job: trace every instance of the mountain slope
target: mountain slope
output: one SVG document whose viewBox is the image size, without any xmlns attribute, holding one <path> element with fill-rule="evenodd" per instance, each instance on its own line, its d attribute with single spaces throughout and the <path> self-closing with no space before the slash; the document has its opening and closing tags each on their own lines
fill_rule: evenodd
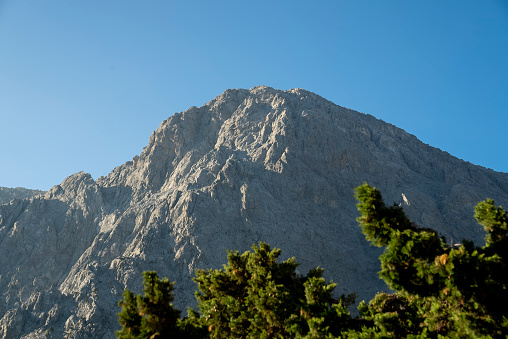
<svg viewBox="0 0 508 339">
<path fill-rule="evenodd" d="M 20 187 L 15 188 L 1 187 L 0 188 L 0 205 L 3 204 L 9 203 L 11 200 L 16 199 L 24 199 L 32 197 L 44 193 L 43 191 L 37 190 L 28 189 Z"/>
<path fill-rule="evenodd" d="M 361 299 L 369 299 L 378 291 L 387 288 L 377 277 L 379 249 L 370 247 L 356 223 L 356 210 L 353 189 L 364 182 L 377 186 L 384 194 L 385 200 L 403 204 L 410 218 L 420 224 L 437 229 L 453 243 L 467 237 L 481 243 L 483 235 L 473 218 L 473 206 L 487 196 L 506 206 L 508 201 L 508 175 L 473 165 L 427 145 L 400 129 L 369 116 L 336 105 L 310 92 L 299 89 L 281 91 L 262 86 L 246 90 L 228 90 L 204 106 L 171 116 L 151 136 L 147 147 L 131 161 L 114 169 L 108 176 L 94 180 L 86 173 L 77 173 L 41 196 L 0 206 L 0 312 L 1 336 L 9 337 L 61 336 L 66 333 L 84 337 L 113 337 L 117 324 L 117 303 L 124 288 L 140 292 L 142 270 L 154 270 L 176 282 L 176 306 L 193 305 L 195 286 L 191 279 L 195 268 L 218 268 L 227 261 L 225 249 L 244 251 L 262 240 L 282 249 L 283 258 L 295 256 L 302 272 L 319 265 L 326 269 L 326 277 L 339 283 L 338 292 L 357 292 Z"/>
</svg>

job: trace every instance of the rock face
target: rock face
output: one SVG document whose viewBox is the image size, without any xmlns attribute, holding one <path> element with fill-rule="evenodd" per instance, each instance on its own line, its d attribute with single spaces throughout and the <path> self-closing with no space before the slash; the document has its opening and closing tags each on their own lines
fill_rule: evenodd
<svg viewBox="0 0 508 339">
<path fill-rule="evenodd" d="M 44 191 L 28 189 L 19 187 L 15 188 L 0 187 L 0 205 L 3 204 L 9 203 L 11 200 L 16 199 L 25 199 L 38 195 L 45 193 Z"/>
<path fill-rule="evenodd" d="M 470 164 L 423 143 L 403 130 L 369 116 L 336 105 L 310 92 L 299 89 L 281 91 L 265 87 L 256 87 L 249 90 L 228 90 L 202 107 L 193 107 L 164 121 L 152 135 L 141 155 L 113 170 L 108 176 L 94 180 L 86 173 L 77 173 L 41 196 L 11 202 L 0 207 L 0 338 L 41 337 L 112 338 L 118 326 L 116 305 L 125 287 L 140 293 L 142 270 L 153 270 L 175 282 L 176 305 L 181 308 L 195 304 L 193 274 L 195 268 L 220 268 L 226 261 L 226 249 L 245 251 L 254 243 L 263 241 L 282 249 L 282 258 L 296 257 L 302 273 L 318 265 L 326 269 L 326 277 L 339 283 L 337 292 L 356 292 L 360 299 L 369 299 L 378 291 L 387 289 L 377 277 L 380 249 L 369 246 L 356 223 L 357 214 L 353 188 L 365 182 L 380 188 L 387 203 L 401 203 L 412 220 L 424 226 L 435 228 L 454 243 L 466 237 L 482 244 L 484 234 L 473 218 L 473 206 L 488 196 L 505 206 L 508 202 L 508 175 Z"/>
</svg>

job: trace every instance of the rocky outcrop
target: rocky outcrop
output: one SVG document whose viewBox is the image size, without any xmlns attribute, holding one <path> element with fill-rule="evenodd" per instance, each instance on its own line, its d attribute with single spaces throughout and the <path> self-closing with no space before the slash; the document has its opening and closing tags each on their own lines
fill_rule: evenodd
<svg viewBox="0 0 508 339">
<path fill-rule="evenodd" d="M 8 203 L 14 199 L 26 199 L 37 195 L 44 194 L 44 191 L 28 189 L 20 187 L 14 188 L 0 187 L 0 205 Z"/>
<path fill-rule="evenodd" d="M 176 304 L 181 308 L 194 305 L 193 291 L 197 288 L 192 281 L 194 269 L 219 267 L 226 262 L 226 249 L 244 251 L 261 240 L 282 249 L 283 257 L 296 257 L 302 273 L 318 265 L 326 269 L 326 277 L 338 283 L 337 293 L 356 292 L 361 299 L 369 299 L 378 291 L 387 289 L 377 277 L 379 249 L 368 246 L 356 222 L 356 211 L 353 188 L 366 181 L 383 191 L 386 202 L 401 203 L 414 222 L 437 229 L 453 243 L 465 237 L 482 243 L 483 234 L 473 217 L 473 206 L 487 196 L 506 206 L 508 199 L 508 175 L 470 164 L 422 143 L 415 137 L 394 126 L 360 113 L 336 105 L 310 92 L 299 89 L 281 91 L 265 87 L 256 87 L 249 90 L 228 90 L 204 106 L 173 115 L 160 125 L 141 154 L 104 177 L 94 180 L 86 173 L 77 173 L 41 196 L 0 205 L 0 336 L 6 338 L 27 337 L 61 337 L 65 334 L 78 338 L 111 338 L 117 328 L 117 303 L 125 287 L 140 293 L 142 270 L 154 270 L 174 281 Z"/>
</svg>

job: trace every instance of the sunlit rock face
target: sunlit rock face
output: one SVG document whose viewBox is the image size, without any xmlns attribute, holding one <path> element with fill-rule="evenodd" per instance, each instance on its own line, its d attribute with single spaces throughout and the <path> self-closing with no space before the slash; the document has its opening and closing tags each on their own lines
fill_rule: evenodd
<svg viewBox="0 0 508 339">
<path fill-rule="evenodd" d="M 325 267 L 326 277 L 338 283 L 337 294 L 355 292 L 362 299 L 369 299 L 378 291 L 387 289 L 378 277 L 380 249 L 372 247 L 365 240 L 355 220 L 357 215 L 354 187 L 366 182 L 380 189 L 387 203 L 401 204 L 411 219 L 420 225 L 435 228 L 452 243 L 468 238 L 482 244 L 484 234 L 473 218 L 473 206 L 488 196 L 505 206 L 508 202 L 508 175 L 470 164 L 423 143 L 403 130 L 372 117 L 336 105 L 308 91 L 297 89 L 282 91 L 266 87 L 256 87 L 249 90 L 228 90 L 204 106 L 173 115 L 154 132 L 142 153 L 104 177 L 95 180 L 85 173 L 74 174 L 42 195 L 23 200 L 14 200 L 0 207 L 0 338 L 61 337 L 67 334 L 79 338 L 112 338 L 117 327 L 118 302 L 125 287 L 140 293 L 142 271 L 153 270 L 175 282 L 175 303 L 178 307 L 195 306 L 193 274 L 195 269 L 220 268 L 226 261 L 226 249 L 245 251 L 260 240 L 282 249 L 282 259 L 294 256 L 300 264 L 299 271 L 304 274 L 312 267 Z"/>
</svg>

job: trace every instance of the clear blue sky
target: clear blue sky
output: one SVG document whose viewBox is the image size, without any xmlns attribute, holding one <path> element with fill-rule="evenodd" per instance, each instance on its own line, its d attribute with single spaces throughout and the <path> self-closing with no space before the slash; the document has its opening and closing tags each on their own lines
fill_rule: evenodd
<svg viewBox="0 0 508 339">
<path fill-rule="evenodd" d="M 508 173 L 508 108 L 508 0 L 396 1 L 194 1 L 0 0 L 0 186 L 46 189 L 62 182 L 67 176 L 82 170 L 97 178 L 140 153 L 153 132 L 164 119 L 191 106 L 200 106 L 229 88 L 249 88 L 262 84 L 284 90 L 297 87 L 312 91 L 339 105 L 370 114 L 404 129 L 424 142 L 470 162 Z"/>
</svg>

